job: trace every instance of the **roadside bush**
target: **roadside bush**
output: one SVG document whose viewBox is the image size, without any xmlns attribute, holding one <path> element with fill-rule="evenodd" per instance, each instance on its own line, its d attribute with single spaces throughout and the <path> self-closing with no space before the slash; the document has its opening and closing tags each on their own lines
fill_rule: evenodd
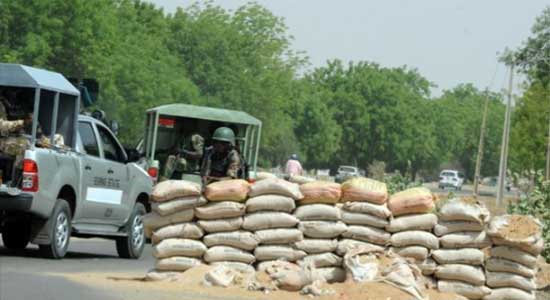
<svg viewBox="0 0 550 300">
<path fill-rule="evenodd" d="M 384 177 L 384 181 L 387 185 L 388 191 L 390 195 L 413 187 L 421 186 L 421 182 L 414 181 L 408 176 L 402 176 L 401 174 L 397 173 L 392 175 L 387 175 Z"/>
</svg>

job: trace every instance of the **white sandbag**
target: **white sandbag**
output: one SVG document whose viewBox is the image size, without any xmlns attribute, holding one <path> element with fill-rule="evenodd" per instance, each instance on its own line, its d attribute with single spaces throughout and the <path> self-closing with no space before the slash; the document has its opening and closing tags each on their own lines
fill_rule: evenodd
<svg viewBox="0 0 550 300">
<path fill-rule="evenodd" d="M 498 289 L 493 289 L 491 294 L 482 299 L 485 300 L 536 300 L 536 296 L 534 292 L 527 292 L 519 289 L 511 288 L 496 288 Z"/>
<path fill-rule="evenodd" d="M 337 221 L 341 219 L 341 214 L 340 209 L 334 206 L 325 204 L 313 204 L 309 205 L 304 205 L 299 207 L 295 210 L 294 215 L 301 221 Z"/>
<path fill-rule="evenodd" d="M 488 221 L 490 217 L 490 213 L 484 204 L 472 198 L 468 197 L 462 198 L 456 198 L 447 200 L 440 206 L 438 214 L 440 220 L 445 221 L 465 221 L 474 222 L 480 224 L 484 224 Z"/>
<path fill-rule="evenodd" d="M 342 209 L 351 212 L 368 214 L 387 219 L 392 215 L 386 204 L 378 205 L 380 204 L 375 204 L 367 202 L 347 202 L 343 204 Z"/>
<path fill-rule="evenodd" d="M 347 226 L 341 222 L 319 221 L 303 221 L 298 224 L 298 229 L 303 232 L 304 235 L 311 238 L 321 238 L 328 239 L 335 238 L 339 236 L 347 230 Z"/>
<path fill-rule="evenodd" d="M 245 215 L 245 211 L 246 209 L 245 204 L 231 201 L 222 201 L 220 202 L 215 202 L 209 203 L 203 206 L 195 208 L 195 214 L 199 219 L 210 220 L 220 219 L 227 218 L 233 218 Z"/>
<path fill-rule="evenodd" d="M 453 233 L 462 232 L 478 232 L 483 231 L 485 226 L 482 224 L 474 222 L 460 221 L 440 221 L 434 228 L 434 233 L 438 236 L 442 236 Z"/>
<path fill-rule="evenodd" d="M 262 195 L 275 194 L 290 197 L 296 200 L 303 198 L 300 188 L 298 184 L 293 183 L 277 178 L 271 178 L 263 180 L 253 183 L 250 188 L 249 197 L 254 197 Z"/>
<path fill-rule="evenodd" d="M 494 244 L 514 247 L 528 252 L 534 255 L 539 255 L 542 250 L 540 246 L 542 238 L 542 225 L 540 221 L 532 216 L 520 215 L 504 215 L 495 217 L 492 219 L 487 230 L 487 234 L 493 239 Z"/>
<path fill-rule="evenodd" d="M 346 280 L 347 276 L 346 272 L 343 268 L 339 267 L 327 267 L 323 268 L 318 268 L 313 270 L 313 276 L 316 278 L 322 278 L 328 283 L 334 283 L 343 282 Z"/>
<path fill-rule="evenodd" d="M 461 249 L 444 249 L 436 250 L 432 252 L 432 256 L 435 261 L 440 264 L 465 264 L 478 266 L 479 265 L 483 265 L 485 261 L 485 256 L 484 252 L 478 249 L 470 248 L 465 248 Z"/>
<path fill-rule="evenodd" d="M 261 181 L 261 180 L 277 178 L 277 176 L 275 174 L 267 172 L 265 172 L 259 171 L 261 172 L 256 172 L 254 180 L 255 179 L 257 181 Z"/>
<path fill-rule="evenodd" d="M 491 240 L 492 241 L 494 245 L 501 246 L 508 246 L 513 247 L 526 252 L 532 255 L 537 256 L 541 254 L 544 248 L 544 240 L 545 239 L 541 238 L 532 244 L 519 243 L 511 242 L 507 239 L 505 239 L 497 237 L 492 237 Z"/>
<path fill-rule="evenodd" d="M 197 257 L 201 257 L 207 249 L 205 245 L 201 242 L 196 240 L 172 238 L 173 239 L 166 239 L 160 242 L 160 243 L 153 247 L 153 256 L 157 258 L 163 258 L 176 256 Z"/>
<path fill-rule="evenodd" d="M 333 253 L 320 253 L 322 254 L 317 254 L 305 256 L 305 257 L 297 262 L 299 266 L 312 266 L 315 268 L 331 267 L 335 267 L 342 266 L 342 257 L 339 256 Z"/>
<path fill-rule="evenodd" d="M 361 247 L 367 247 L 371 248 L 372 247 L 377 250 L 382 251 L 386 250 L 383 246 L 377 245 L 370 243 L 352 239 L 343 239 L 338 242 L 338 244 L 336 252 L 338 255 L 342 256 L 346 255 L 346 253 L 353 249 L 355 249 Z"/>
<path fill-rule="evenodd" d="M 377 228 L 369 226 L 348 226 L 347 230 L 341 235 L 346 238 L 359 240 L 380 245 L 388 245 L 391 237 L 389 233 L 384 230 Z"/>
<path fill-rule="evenodd" d="M 208 249 L 204 255 L 203 259 L 209 263 L 225 261 L 236 262 L 240 262 L 248 264 L 252 264 L 255 260 L 254 256 L 250 253 L 237 248 L 232 247 L 228 246 L 215 246 Z"/>
<path fill-rule="evenodd" d="M 309 254 L 316 254 L 328 252 L 332 252 L 336 251 L 338 244 L 338 240 L 334 239 L 307 239 L 307 238 L 293 244 L 296 249 L 304 251 Z"/>
<path fill-rule="evenodd" d="M 295 208 L 295 200 L 289 197 L 278 195 L 263 195 L 248 199 L 246 203 L 246 209 L 248 213 L 251 213 L 261 211 L 278 211 L 282 212 L 291 213 Z"/>
<path fill-rule="evenodd" d="M 278 260 L 295 261 L 301 259 L 307 255 L 304 251 L 294 249 L 288 246 L 259 246 L 254 250 L 254 255 L 258 261 L 267 261 Z"/>
<path fill-rule="evenodd" d="M 417 262 L 421 262 L 425 261 L 428 257 L 430 251 L 426 248 L 421 246 L 408 246 L 410 247 L 405 247 L 401 248 L 397 247 L 392 247 L 391 250 L 392 252 L 397 254 L 403 257 L 414 258 Z"/>
<path fill-rule="evenodd" d="M 191 196 L 189 197 L 185 197 L 167 201 L 165 202 L 151 202 L 151 209 L 156 212 L 161 216 L 165 216 L 184 210 L 204 205 L 208 202 L 204 197 Z"/>
<path fill-rule="evenodd" d="M 537 264 L 537 257 L 525 252 L 518 249 L 506 246 L 498 246 L 490 249 L 490 256 L 493 257 L 500 258 L 519 263 L 529 268 L 535 268 Z"/>
<path fill-rule="evenodd" d="M 367 225 L 379 228 L 385 228 L 389 223 L 387 219 L 382 218 L 375 216 L 367 214 L 359 213 L 355 213 L 346 211 L 342 211 L 341 220 L 345 223 L 349 225 Z"/>
<path fill-rule="evenodd" d="M 434 274 L 438 266 L 436 262 L 433 259 L 429 258 L 424 261 L 415 263 L 417 266 L 421 271 L 424 276 L 430 276 Z"/>
<path fill-rule="evenodd" d="M 453 293 L 467 297 L 469 299 L 475 300 L 480 299 L 487 299 L 486 296 L 491 294 L 491 290 L 485 286 L 476 286 L 463 282 L 457 281 L 439 280 L 437 284 L 438 290 L 445 293 Z"/>
<path fill-rule="evenodd" d="M 147 237 L 151 237 L 154 230 L 164 227 L 171 224 L 175 224 L 189 222 L 193 219 L 194 215 L 193 209 L 188 209 L 166 216 L 162 216 L 155 212 L 148 213 L 142 217 L 142 221 L 144 225 L 145 232 Z"/>
<path fill-rule="evenodd" d="M 181 272 L 161 271 L 155 270 L 153 269 L 148 271 L 144 278 L 145 281 L 176 281 L 181 274 L 183 274 Z"/>
<path fill-rule="evenodd" d="M 168 180 L 159 183 L 155 186 L 152 192 L 151 196 L 151 200 L 157 202 L 162 202 L 178 198 L 186 197 L 191 196 L 199 196 L 201 193 L 201 188 L 200 184 L 188 181 L 180 180 Z"/>
<path fill-rule="evenodd" d="M 204 244 L 209 247 L 218 246 L 229 246 L 241 249 L 251 251 L 260 243 L 256 235 L 250 232 L 244 231 L 234 231 L 232 232 L 224 232 L 214 233 L 206 235 L 203 239 Z"/>
<path fill-rule="evenodd" d="M 395 247 L 420 246 L 425 247 L 429 249 L 439 249 L 439 239 L 432 234 L 428 232 L 422 231 L 405 231 L 403 232 L 396 233 L 391 236 L 391 245 Z"/>
<path fill-rule="evenodd" d="M 487 280 L 487 286 L 494 288 L 504 288 L 509 287 L 521 289 L 525 291 L 530 292 L 536 290 L 537 288 L 534 278 L 527 278 L 516 274 L 500 272 L 492 272 L 488 271 L 486 274 Z"/>
<path fill-rule="evenodd" d="M 480 232 L 464 232 L 454 233 L 442 236 L 440 240 L 441 247 L 447 249 L 470 248 L 476 248 L 480 249 L 485 248 L 491 246 L 491 241 L 487 235 L 484 231 Z"/>
<path fill-rule="evenodd" d="M 158 244 L 160 241 L 171 238 L 197 239 L 201 239 L 205 232 L 195 223 L 182 223 L 180 224 L 170 225 L 159 229 L 153 232 L 152 239 L 153 244 Z"/>
<path fill-rule="evenodd" d="M 224 232 L 239 230 L 241 228 L 243 221 L 243 217 L 235 217 L 237 218 L 232 218 L 212 220 L 197 220 L 197 224 L 205 231 L 209 233 Z"/>
<path fill-rule="evenodd" d="M 195 258 L 185 257 L 175 256 L 177 257 L 171 257 L 157 260 L 155 267 L 157 271 L 173 271 L 178 272 L 176 271 L 182 272 L 202 264 L 200 259 Z"/>
<path fill-rule="evenodd" d="M 536 275 L 536 270 L 527 267 L 521 264 L 503 259 L 497 258 L 489 258 L 486 263 L 486 270 L 493 272 L 504 272 L 516 274 L 520 275 L 525 277 L 532 278 Z"/>
<path fill-rule="evenodd" d="M 461 264 L 445 264 L 437 267 L 435 273 L 436 278 L 440 279 L 449 280 L 456 280 L 469 283 L 473 285 L 478 286 L 485 284 L 485 276 L 484 272 L 482 268 L 478 266 L 473 266 Z"/>
<path fill-rule="evenodd" d="M 386 226 L 386 230 L 393 233 L 398 232 L 416 230 L 424 230 L 431 231 L 437 223 L 439 218 L 434 214 L 413 214 L 411 215 L 406 215 L 394 218 L 390 220 L 389 225 Z"/>
<path fill-rule="evenodd" d="M 289 228 L 294 227 L 298 224 L 299 220 L 291 214 L 280 212 L 258 212 L 254 213 L 245 215 L 242 227 L 247 230 L 254 231 L 266 229 L 283 228 Z"/>
<path fill-rule="evenodd" d="M 277 229 L 271 229 L 256 231 L 255 233 L 256 237 L 259 241 L 259 243 L 263 245 L 282 244 L 288 245 L 289 244 L 303 240 L 303 234 L 300 230 L 292 228 L 293 229 L 283 228 Z"/>
<path fill-rule="evenodd" d="M 316 181 L 316 179 L 314 178 L 304 176 L 294 175 L 290 175 L 290 176 L 288 179 L 289 182 L 295 183 L 301 185 L 308 183 L 310 183 Z"/>
</svg>

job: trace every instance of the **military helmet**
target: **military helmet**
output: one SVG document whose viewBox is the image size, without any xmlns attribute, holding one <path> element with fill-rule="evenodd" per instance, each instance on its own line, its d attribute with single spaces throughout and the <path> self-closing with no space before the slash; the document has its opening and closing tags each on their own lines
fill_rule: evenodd
<svg viewBox="0 0 550 300">
<path fill-rule="evenodd" d="M 214 132 L 212 139 L 216 141 L 227 142 L 234 146 L 235 144 L 235 135 L 232 129 L 231 129 L 227 127 L 218 127 Z"/>
</svg>

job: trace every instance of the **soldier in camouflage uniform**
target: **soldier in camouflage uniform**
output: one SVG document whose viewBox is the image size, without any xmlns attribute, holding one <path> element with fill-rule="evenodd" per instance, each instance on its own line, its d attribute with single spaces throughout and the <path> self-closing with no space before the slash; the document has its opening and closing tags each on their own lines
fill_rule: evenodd
<svg viewBox="0 0 550 300">
<path fill-rule="evenodd" d="M 211 182 L 223 180 L 239 178 L 242 170 L 241 163 L 241 159 L 239 154 L 235 148 L 235 134 L 229 127 L 221 127 L 216 129 L 213 135 L 214 145 L 206 149 L 201 168 L 201 175 L 203 184 L 207 184 Z"/>
<path fill-rule="evenodd" d="M 0 96 L 0 153 L 14 159 L 12 170 L 12 178 L 17 179 L 16 173 L 17 174 L 21 172 L 25 151 L 31 145 L 28 139 L 22 135 L 24 133 L 25 127 L 29 127 L 29 121 L 32 125 L 32 115 L 28 116 L 23 120 L 19 120 L 9 121 L 6 105 L 9 105 L 6 98 Z M 3 164 L 2 169 L 5 170 L 7 166 Z"/>
<path fill-rule="evenodd" d="M 196 171 L 198 168 L 198 161 L 202 158 L 203 154 L 204 143 L 204 139 L 201 135 L 197 134 L 193 134 L 191 137 L 191 150 L 184 149 L 178 150 L 176 154 L 169 155 L 165 163 L 163 175 L 160 181 L 169 179 L 173 176 L 174 172 L 184 172 L 185 170 Z"/>
</svg>

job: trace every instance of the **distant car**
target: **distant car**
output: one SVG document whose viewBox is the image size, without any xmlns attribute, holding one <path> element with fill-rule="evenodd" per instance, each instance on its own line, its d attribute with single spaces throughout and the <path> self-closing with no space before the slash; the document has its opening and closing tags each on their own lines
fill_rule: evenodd
<svg viewBox="0 0 550 300">
<path fill-rule="evenodd" d="M 464 182 L 464 176 L 461 172 L 454 170 L 444 170 L 440 173 L 439 182 L 439 188 L 441 189 L 445 189 L 446 187 L 450 187 L 455 189 L 456 190 L 461 190 Z"/>
<path fill-rule="evenodd" d="M 337 171 L 336 178 L 335 176 L 335 181 L 339 183 L 343 182 L 348 179 L 353 177 L 357 177 L 360 176 L 360 172 L 358 168 L 357 167 L 349 166 L 340 166 Z"/>
</svg>

